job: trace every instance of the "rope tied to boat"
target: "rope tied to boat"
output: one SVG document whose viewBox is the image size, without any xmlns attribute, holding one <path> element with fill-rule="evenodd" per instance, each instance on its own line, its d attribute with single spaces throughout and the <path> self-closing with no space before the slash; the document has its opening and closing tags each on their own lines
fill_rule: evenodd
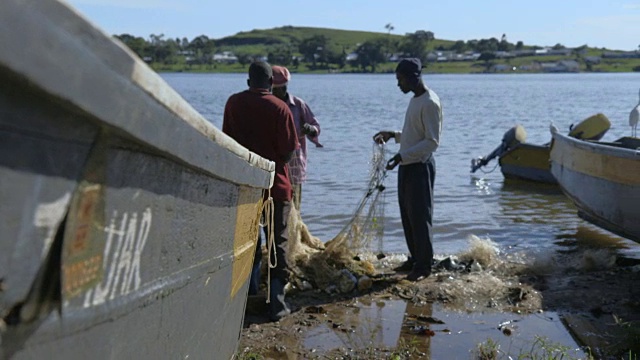
<svg viewBox="0 0 640 360">
<path fill-rule="evenodd" d="M 488 174 L 494 172 L 497 168 L 499 166 L 499 162 L 496 162 L 494 166 L 491 170 L 486 171 L 484 168 L 479 168 L 479 170 L 486 174 Z"/>
<path fill-rule="evenodd" d="M 267 237 L 266 241 L 267 249 L 267 294 L 266 303 L 270 303 L 270 282 L 271 278 L 270 271 L 277 266 L 277 253 L 276 246 L 274 246 L 275 240 L 274 232 L 273 228 L 274 224 L 274 204 L 270 192 L 270 188 L 266 190 L 267 192 L 267 199 L 263 202 L 262 207 L 260 212 L 262 215 L 258 226 L 267 228 Z M 273 250 L 273 263 L 271 256 Z"/>
</svg>

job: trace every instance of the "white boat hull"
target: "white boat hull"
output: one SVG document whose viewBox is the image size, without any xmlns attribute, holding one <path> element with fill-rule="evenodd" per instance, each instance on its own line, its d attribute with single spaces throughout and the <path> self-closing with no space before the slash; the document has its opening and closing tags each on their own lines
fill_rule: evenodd
<svg viewBox="0 0 640 360">
<path fill-rule="evenodd" d="M 559 134 L 554 134 L 551 150 L 551 170 L 565 194 L 572 200 L 578 209 L 578 216 L 600 227 L 640 243 L 640 150 L 633 148 L 638 139 L 632 138 L 621 138 L 618 143 L 609 143 L 579 140 Z"/>
</svg>

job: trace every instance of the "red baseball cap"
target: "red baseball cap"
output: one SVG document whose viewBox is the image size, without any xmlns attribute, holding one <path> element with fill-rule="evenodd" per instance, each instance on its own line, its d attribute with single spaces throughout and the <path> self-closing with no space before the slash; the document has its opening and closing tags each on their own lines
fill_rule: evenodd
<svg viewBox="0 0 640 360">
<path fill-rule="evenodd" d="M 289 81 L 291 76 L 289 71 L 286 67 L 274 65 L 273 67 L 272 65 L 273 77 L 273 87 L 275 88 L 280 87 L 287 86 L 288 82 Z"/>
</svg>

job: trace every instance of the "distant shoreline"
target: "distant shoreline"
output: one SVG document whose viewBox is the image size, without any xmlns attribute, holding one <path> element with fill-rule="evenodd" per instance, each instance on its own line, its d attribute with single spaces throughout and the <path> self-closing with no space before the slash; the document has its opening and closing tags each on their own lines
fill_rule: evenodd
<svg viewBox="0 0 640 360">
<path fill-rule="evenodd" d="M 525 71 L 511 71 L 489 72 L 469 72 L 465 73 L 461 72 L 437 72 L 423 71 L 423 75 L 506 75 L 547 74 L 553 75 L 562 74 L 636 74 L 640 74 L 640 72 L 634 71 L 567 71 L 563 72 Z M 393 74 L 393 71 L 377 72 L 357 72 L 351 71 L 339 72 L 319 71 L 291 71 L 292 74 L 323 75 L 376 75 Z M 181 73 L 188 74 L 247 74 L 248 68 L 246 70 L 230 71 L 195 71 L 173 70 L 160 70 L 154 69 L 157 73 L 168 74 L 172 73 L 177 74 Z"/>
<path fill-rule="evenodd" d="M 485 62 L 458 61 L 440 62 L 428 62 L 423 70 L 424 74 L 525 74 L 560 73 L 640 73 L 640 58 L 627 59 L 603 60 L 597 64 L 587 64 L 570 57 L 557 57 L 552 59 L 533 58 L 526 61 L 521 60 L 518 62 L 505 60 Z M 248 69 L 248 63 L 217 63 L 188 65 L 184 64 L 174 64 L 170 65 L 158 63 L 147 63 L 155 72 L 198 73 L 246 73 Z M 374 71 L 364 70 L 358 67 L 347 65 L 341 67 L 333 66 L 313 67 L 306 64 L 286 65 L 292 73 L 307 74 L 394 74 L 397 62 L 386 62 L 375 65 Z M 275 65 L 283 65 L 278 63 L 271 63 Z"/>
</svg>

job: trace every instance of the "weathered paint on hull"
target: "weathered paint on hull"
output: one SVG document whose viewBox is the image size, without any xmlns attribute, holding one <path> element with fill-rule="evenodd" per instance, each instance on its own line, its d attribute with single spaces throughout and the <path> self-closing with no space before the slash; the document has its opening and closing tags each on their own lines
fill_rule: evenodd
<svg viewBox="0 0 640 360">
<path fill-rule="evenodd" d="M 509 151 L 500 157 L 499 162 L 503 175 L 507 178 L 519 179 L 553 184 L 557 183 L 550 171 L 550 159 L 549 154 L 550 150 L 549 146 L 528 144 L 524 143 Z"/>
<path fill-rule="evenodd" d="M 640 152 L 617 146 L 613 146 L 603 143 L 576 140 L 559 134 L 554 134 L 551 152 L 552 166 L 552 172 L 557 179 L 562 189 L 578 208 L 580 217 L 596 225 L 619 235 L 640 243 Z"/>
<path fill-rule="evenodd" d="M 272 184 L 274 164 L 251 153 L 217 130 L 131 53 L 57 1 L 4 0 L 0 14 L 0 43 L 7 47 L 0 54 L 0 318 L 7 326 L 0 326 L 0 359 L 230 358 L 236 350 L 242 322 L 262 200 L 262 192 Z M 47 56 L 35 56 L 45 47 L 50 50 Z"/>
</svg>

